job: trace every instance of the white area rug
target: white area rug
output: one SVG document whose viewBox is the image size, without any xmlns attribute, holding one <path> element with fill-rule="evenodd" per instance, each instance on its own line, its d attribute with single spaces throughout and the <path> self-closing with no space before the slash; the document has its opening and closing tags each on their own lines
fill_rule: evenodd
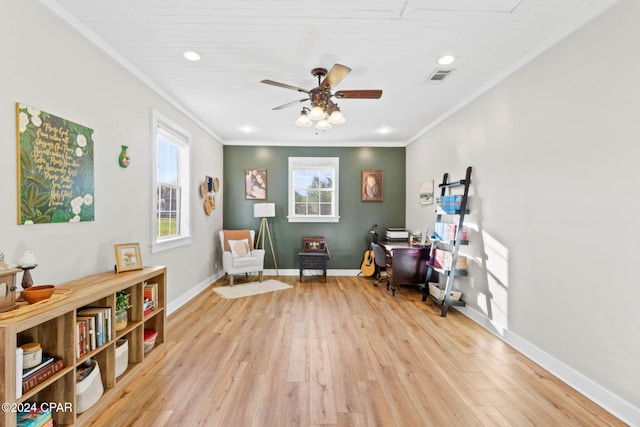
<svg viewBox="0 0 640 427">
<path fill-rule="evenodd" d="M 277 280 L 269 279 L 262 282 L 254 282 L 229 286 L 224 286 L 213 288 L 213 290 L 224 298 L 229 299 L 241 298 L 244 297 L 292 288 L 292 286 Z"/>
</svg>

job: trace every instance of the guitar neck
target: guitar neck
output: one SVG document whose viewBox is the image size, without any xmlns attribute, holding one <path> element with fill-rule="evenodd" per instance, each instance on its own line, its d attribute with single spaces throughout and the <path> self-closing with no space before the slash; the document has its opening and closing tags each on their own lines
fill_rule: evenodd
<svg viewBox="0 0 640 427">
<path fill-rule="evenodd" d="M 374 242 L 378 243 L 377 242 L 377 236 L 378 236 L 377 232 L 377 228 L 378 228 L 377 224 L 374 224 L 370 230 L 369 233 L 369 248 L 371 247 L 371 243 Z"/>
</svg>

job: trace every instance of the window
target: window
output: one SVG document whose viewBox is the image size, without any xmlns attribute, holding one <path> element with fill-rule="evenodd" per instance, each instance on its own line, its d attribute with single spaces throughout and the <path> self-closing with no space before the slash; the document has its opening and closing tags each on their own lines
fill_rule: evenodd
<svg viewBox="0 0 640 427">
<path fill-rule="evenodd" d="M 289 157 L 289 182 L 288 215 L 289 222 L 339 222 L 339 199 L 338 195 L 339 173 L 339 158 L 293 157 Z"/>
<path fill-rule="evenodd" d="M 189 210 L 190 202 L 189 198 L 190 166 L 190 135 L 185 131 L 158 113 L 154 111 L 153 116 L 152 166 L 154 170 L 153 174 L 152 235 L 151 253 L 189 244 L 191 240 L 189 225 Z"/>
</svg>

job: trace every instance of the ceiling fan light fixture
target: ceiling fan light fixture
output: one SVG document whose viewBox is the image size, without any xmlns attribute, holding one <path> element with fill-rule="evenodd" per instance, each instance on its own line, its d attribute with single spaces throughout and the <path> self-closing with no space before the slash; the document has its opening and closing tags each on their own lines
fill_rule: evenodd
<svg viewBox="0 0 640 427">
<path fill-rule="evenodd" d="M 311 120 L 308 116 L 305 109 L 303 109 L 300 115 L 296 121 L 295 120 L 295 124 L 298 126 L 304 127 L 308 127 L 312 125 L 312 121 Z"/>
<path fill-rule="evenodd" d="M 323 119 L 321 120 L 320 120 L 316 123 L 315 128 L 321 130 L 327 130 L 332 128 L 332 126 L 327 119 Z"/>
<path fill-rule="evenodd" d="M 311 120 L 322 120 L 326 118 L 326 115 L 324 111 L 320 106 L 317 105 L 312 108 L 310 112 L 309 117 Z"/>
<path fill-rule="evenodd" d="M 280 110 L 303 102 L 310 101 L 310 107 L 305 106 L 295 122 L 296 126 L 307 127 L 316 122 L 315 129 L 322 130 L 332 129 L 332 125 L 345 123 L 346 119 L 332 98 L 341 99 L 380 99 L 383 90 L 378 89 L 356 90 L 342 90 L 334 93 L 335 88 L 352 70 L 348 67 L 337 63 L 328 71 L 324 68 L 314 68 L 311 72 L 318 80 L 318 86 L 308 90 L 303 88 L 267 79 L 261 81 L 261 83 L 284 88 L 307 94 L 307 98 L 296 100 L 273 108 L 273 110 Z"/>
<path fill-rule="evenodd" d="M 341 124 L 346 122 L 346 119 L 342 112 L 336 107 L 333 112 L 329 115 L 328 122 L 331 124 Z"/>
</svg>

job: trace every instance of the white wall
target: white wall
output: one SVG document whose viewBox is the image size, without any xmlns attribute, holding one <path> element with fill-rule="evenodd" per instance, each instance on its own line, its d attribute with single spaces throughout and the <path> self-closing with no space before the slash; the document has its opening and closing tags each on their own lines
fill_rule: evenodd
<svg viewBox="0 0 640 427">
<path fill-rule="evenodd" d="M 472 187 L 471 246 L 464 251 L 472 256 L 472 276 L 458 281 L 469 307 L 489 318 L 497 331 L 532 349 L 542 359 L 554 361 L 556 368 L 566 364 L 565 374 L 596 383 L 582 391 L 596 395 L 600 387 L 606 392 L 592 398 L 606 400 L 607 389 L 620 399 L 623 413 L 627 401 L 634 423 L 640 424 L 640 342 L 638 338 L 640 289 L 637 265 L 640 232 L 635 222 L 640 216 L 637 173 L 640 156 L 640 55 L 638 51 L 640 2 L 626 0 L 568 37 L 408 146 L 407 153 L 407 225 L 412 231 L 434 226 L 433 208 L 418 205 L 419 181 L 429 179 L 441 181 L 443 172 L 451 172 L 454 179 L 462 178 L 466 167 L 473 166 Z"/>
<path fill-rule="evenodd" d="M 32 249 L 38 260 L 38 266 L 32 273 L 35 284 L 60 284 L 73 279 L 114 269 L 114 243 L 139 242 L 144 265 L 166 265 L 168 269 L 168 297 L 173 306 L 208 284 L 217 273 L 214 258 L 218 249 L 214 233 L 222 226 L 222 191 L 218 194 L 217 208 L 210 217 L 205 215 L 197 188 L 205 176 L 222 177 L 222 145 L 154 91 L 39 3 L 32 1 L 13 1 L 3 4 L 0 16 L 0 139 L 0 173 L 3 181 L 0 187 L 0 247 L 8 260 L 17 260 L 26 249 Z M 17 225 L 16 161 L 16 131 L 15 102 L 21 102 L 94 129 L 95 157 L 94 161 L 95 205 L 95 221 L 75 224 Z M 149 252 L 150 232 L 151 174 L 150 153 L 152 108 L 156 110 L 190 132 L 192 137 L 192 225 L 193 241 L 191 245 L 155 254 Z M 120 168 L 117 161 L 121 145 L 128 145 L 132 163 L 127 169 Z"/>
</svg>

